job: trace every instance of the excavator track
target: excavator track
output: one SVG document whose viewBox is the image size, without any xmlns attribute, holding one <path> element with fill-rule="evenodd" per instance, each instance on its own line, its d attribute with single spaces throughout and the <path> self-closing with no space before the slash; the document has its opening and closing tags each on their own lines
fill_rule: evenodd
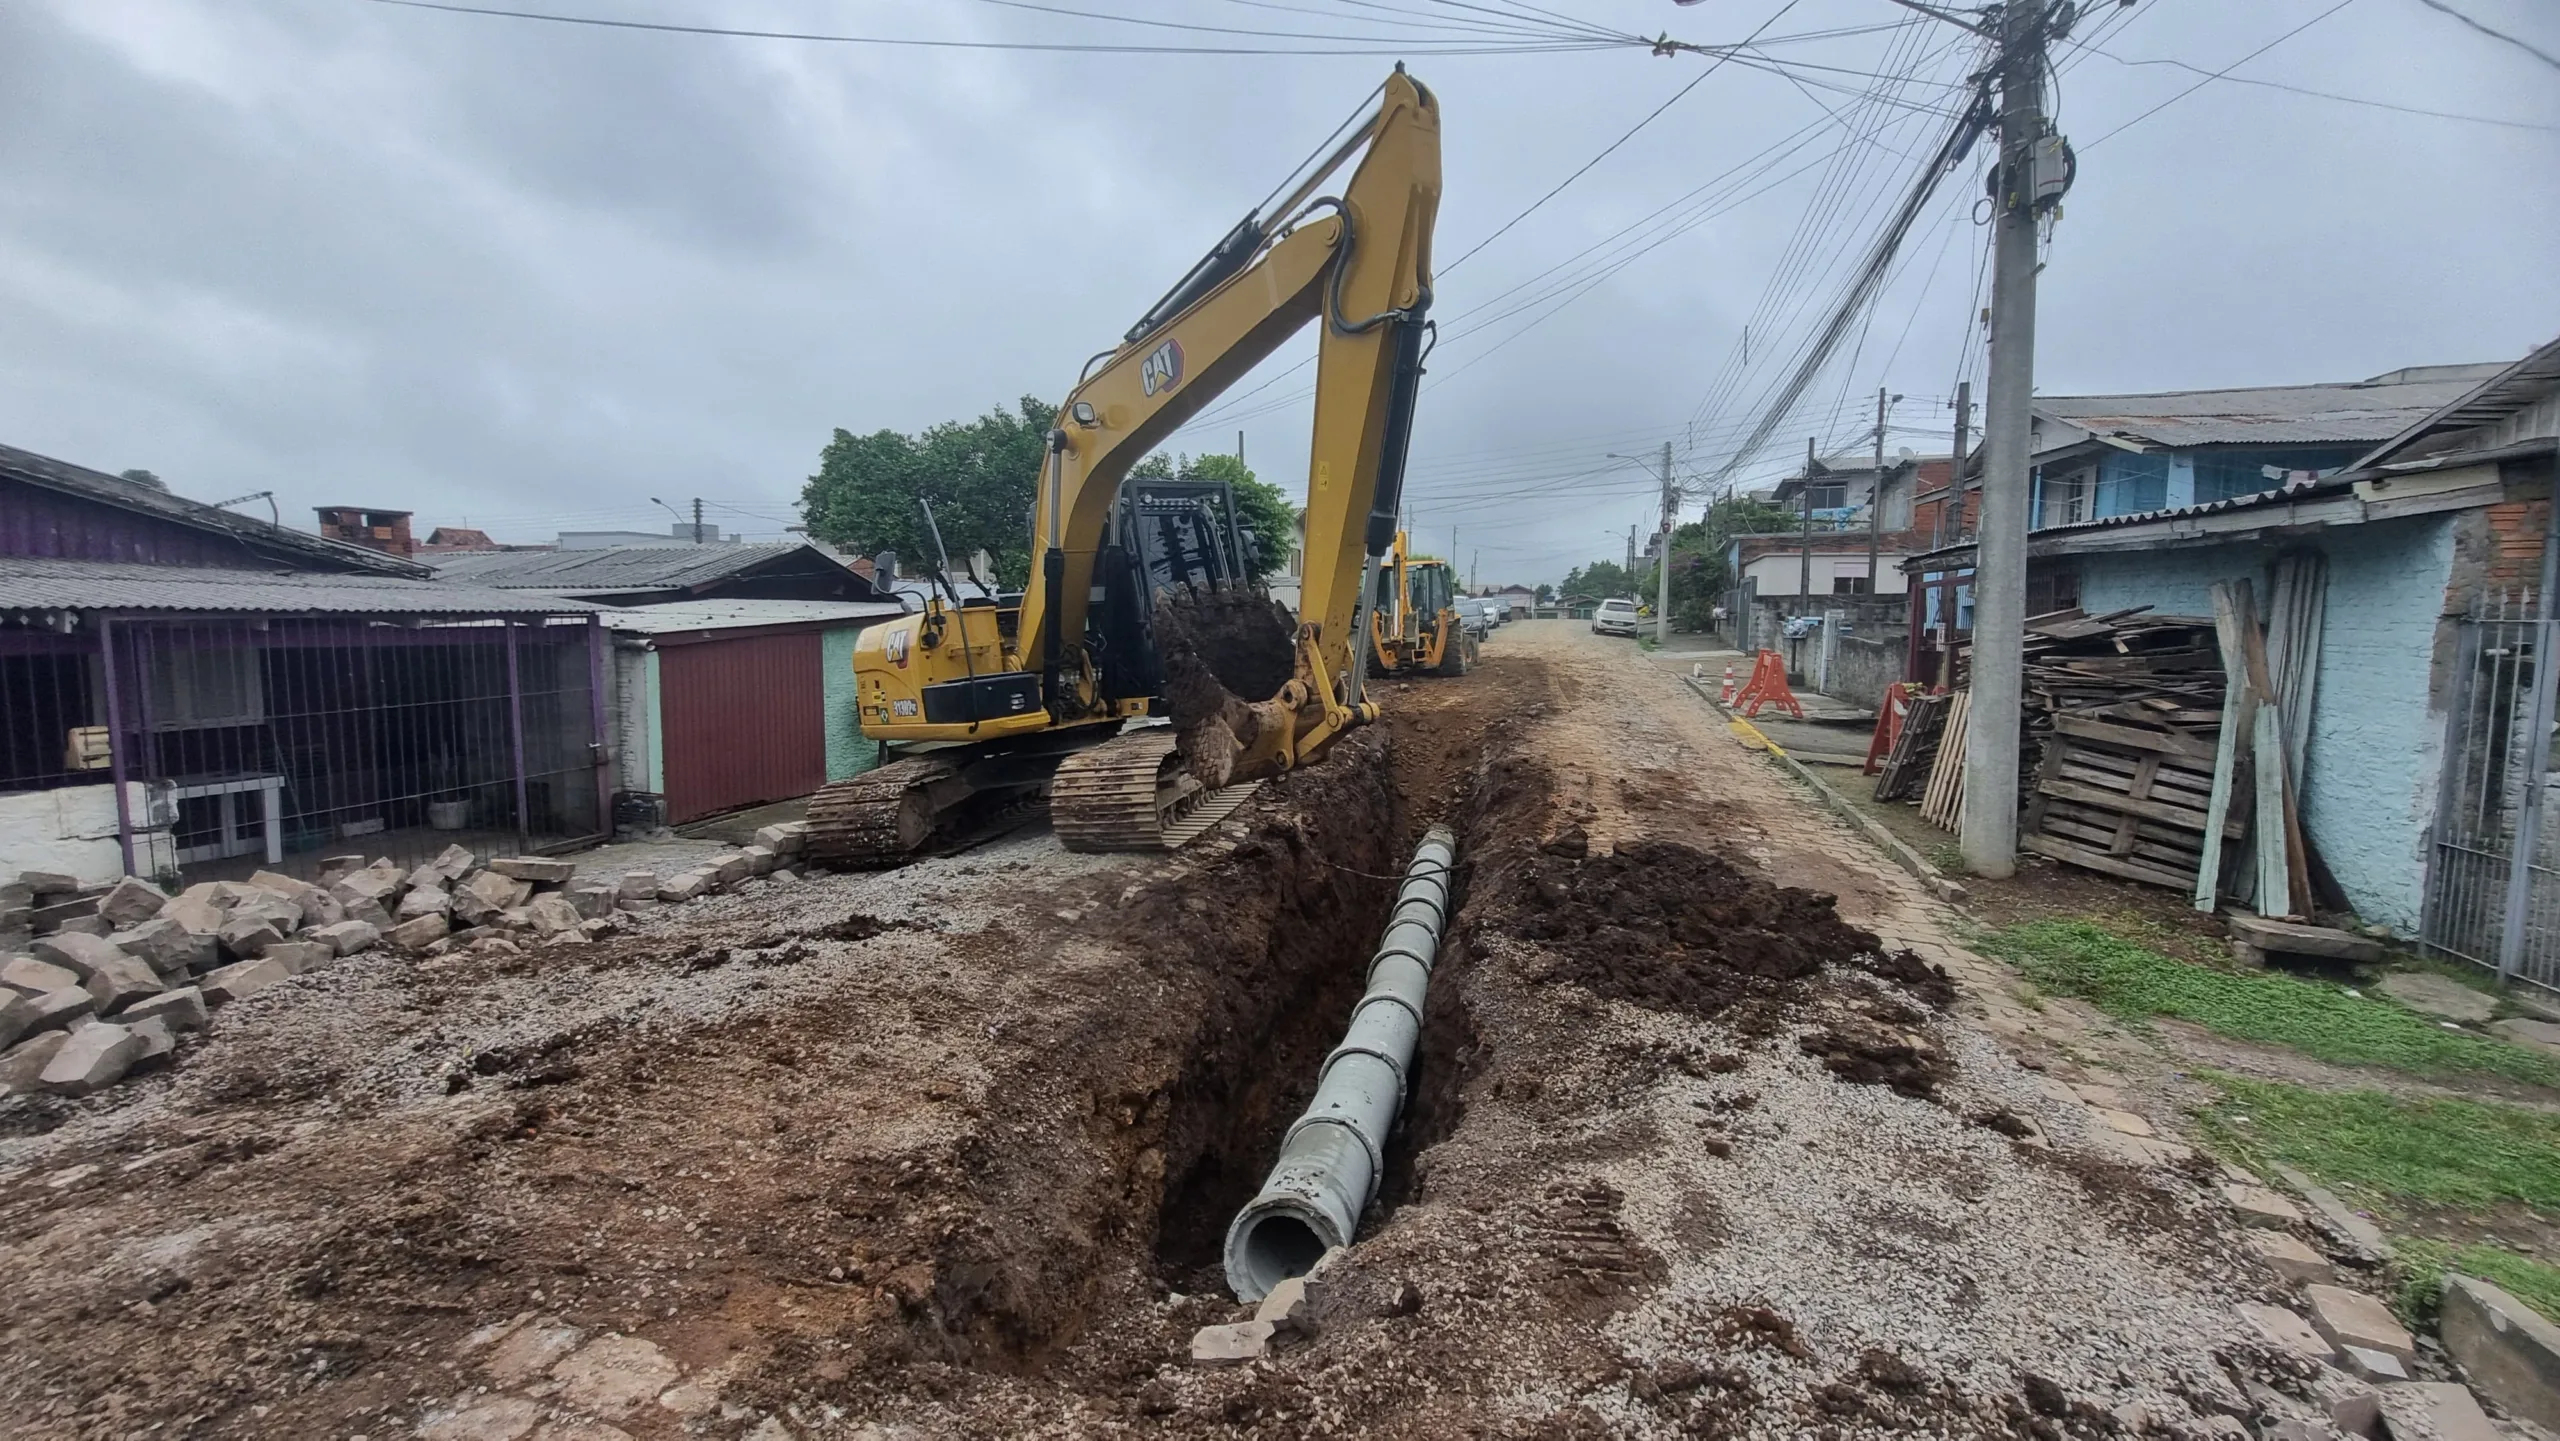
<svg viewBox="0 0 2560 1441">
<path fill-rule="evenodd" d="M 1169 730 L 1156 728 L 1122 736 L 1072 756 L 1059 767 L 1051 786 L 1051 827 L 1067 849 L 1084 852 L 1165 850 L 1180 847 L 1232 812 L 1258 788 L 1258 783 L 1235 784 L 1210 792 L 1184 770 L 1176 740 Z"/>
<path fill-rule="evenodd" d="M 804 848 L 812 862 L 834 869 L 874 869 L 901 864 L 951 838 L 956 803 L 968 797 L 956 763 L 929 755 L 896 761 L 846 781 L 831 783 L 811 797 Z"/>
</svg>

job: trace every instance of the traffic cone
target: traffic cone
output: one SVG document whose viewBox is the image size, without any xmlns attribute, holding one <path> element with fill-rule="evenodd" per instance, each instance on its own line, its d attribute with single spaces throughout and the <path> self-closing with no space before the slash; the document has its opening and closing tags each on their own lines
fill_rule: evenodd
<svg viewBox="0 0 2560 1441">
<path fill-rule="evenodd" d="M 1735 694 L 1736 680 L 1734 668 L 1729 662 L 1723 673 L 1721 692 L 1721 699 L 1724 704 L 1731 705 Z"/>
</svg>

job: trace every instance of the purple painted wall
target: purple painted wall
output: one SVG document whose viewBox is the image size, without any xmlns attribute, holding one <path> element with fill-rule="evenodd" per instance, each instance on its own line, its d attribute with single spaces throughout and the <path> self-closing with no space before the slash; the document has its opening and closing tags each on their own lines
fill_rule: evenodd
<svg viewBox="0 0 2560 1441">
<path fill-rule="evenodd" d="M 140 515 L 0 477 L 0 556 L 57 558 L 208 567 L 274 569 L 278 562 L 255 555 L 239 541 L 155 517 Z"/>
</svg>

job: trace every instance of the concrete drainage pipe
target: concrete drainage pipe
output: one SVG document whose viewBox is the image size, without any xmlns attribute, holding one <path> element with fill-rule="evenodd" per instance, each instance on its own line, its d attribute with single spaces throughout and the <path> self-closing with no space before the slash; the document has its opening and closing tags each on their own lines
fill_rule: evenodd
<svg viewBox="0 0 2560 1441">
<path fill-rule="evenodd" d="M 1280 1155 L 1259 1194 L 1236 1215 L 1225 1238 L 1225 1269 L 1231 1288 L 1242 1301 L 1258 1301 L 1282 1280 L 1308 1272 L 1328 1249 L 1348 1244 L 1382 1177 L 1386 1141 L 1405 1100 L 1408 1074 L 1422 1025 L 1426 990 L 1450 904 L 1456 841 L 1449 828 L 1431 827 L 1409 865 L 1381 944 L 1369 965 L 1366 989 L 1342 1041 L 1325 1059 L 1310 1106 L 1284 1136 Z"/>
</svg>

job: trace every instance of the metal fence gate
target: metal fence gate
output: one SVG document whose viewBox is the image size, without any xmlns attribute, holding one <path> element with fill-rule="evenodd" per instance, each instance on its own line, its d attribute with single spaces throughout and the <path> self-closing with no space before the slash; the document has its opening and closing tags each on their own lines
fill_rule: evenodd
<svg viewBox="0 0 2560 1441">
<path fill-rule="evenodd" d="M 2556 689 L 2560 673 L 2560 621 L 2543 619 L 2531 592 L 2511 592 L 2485 599 L 2459 625 L 2451 718 L 2425 894 L 2422 939 L 2431 950 L 2482 965 L 2515 980 L 2560 992 L 2560 827 L 2549 817 Z"/>
</svg>

